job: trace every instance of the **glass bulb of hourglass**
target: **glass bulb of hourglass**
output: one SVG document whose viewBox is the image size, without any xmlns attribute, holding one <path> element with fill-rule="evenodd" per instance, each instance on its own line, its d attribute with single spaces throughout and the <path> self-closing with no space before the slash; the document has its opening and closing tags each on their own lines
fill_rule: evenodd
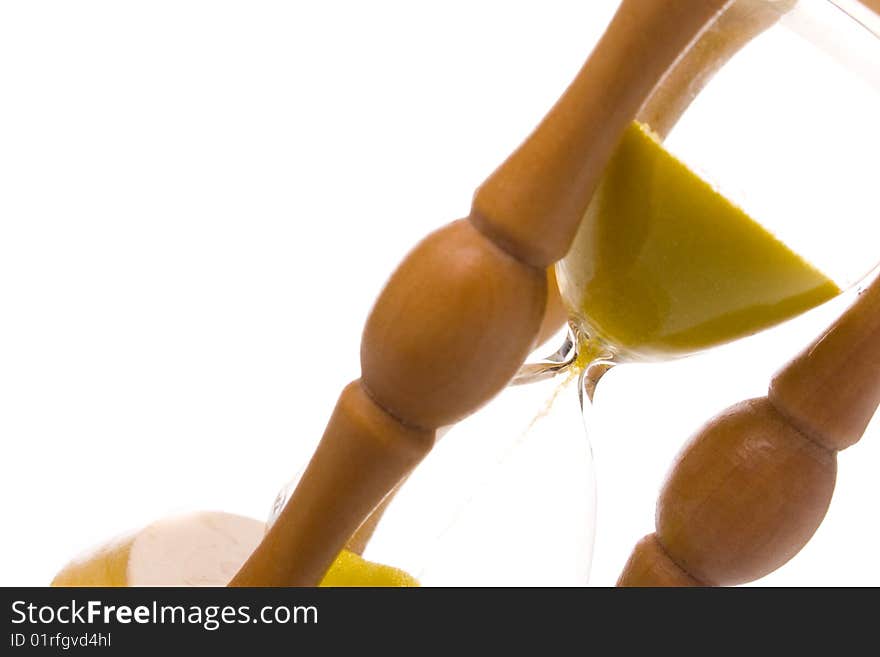
<svg viewBox="0 0 880 657">
<path fill-rule="evenodd" d="M 761 5 L 779 8 L 774 25 L 754 38 L 721 67 L 685 110 L 664 141 L 665 153 L 647 144 L 649 130 L 630 128 L 610 166 L 568 254 L 556 267 L 561 293 L 581 333 L 614 349 L 617 361 L 669 359 L 716 346 L 774 326 L 832 298 L 867 275 L 879 260 L 876 243 L 864 237 L 880 216 L 874 181 L 880 166 L 880 136 L 871 118 L 880 115 L 880 42 L 871 31 L 825 0 L 777 3 L 740 0 L 754 11 Z M 732 202 L 720 205 L 708 199 L 719 191 Z M 721 38 L 710 29 L 704 40 Z"/>
</svg>

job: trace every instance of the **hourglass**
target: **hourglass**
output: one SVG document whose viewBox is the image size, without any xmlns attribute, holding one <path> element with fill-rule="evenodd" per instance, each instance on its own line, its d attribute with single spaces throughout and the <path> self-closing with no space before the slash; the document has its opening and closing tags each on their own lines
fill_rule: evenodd
<svg viewBox="0 0 880 657">
<path fill-rule="evenodd" d="M 859 227 L 878 214 L 872 186 L 880 143 L 868 120 L 880 111 L 880 48 L 871 3 L 773 0 L 625 0 L 575 81 L 533 134 L 477 191 L 470 215 L 430 235 L 409 254 L 387 284 L 364 328 L 361 377 L 344 390 L 317 450 L 303 474 L 278 499 L 266 533 L 230 582 L 234 585 L 318 585 L 339 554 L 358 553 L 411 570 L 426 584 L 585 584 L 589 572 L 594 500 L 589 448 L 580 421 L 603 374 L 616 363 L 677 358 L 759 332 L 815 307 L 865 279 L 878 260 L 876 245 L 859 241 Z M 646 539 L 630 572 L 673 572 L 682 567 L 654 538 Z M 548 359 L 528 356 L 565 316 L 570 331 Z M 856 312 L 859 329 L 843 333 L 877 342 L 874 307 Z M 534 407 L 536 386 L 555 397 L 576 396 L 580 402 Z M 450 571 L 451 556 L 476 565 L 465 574 Z M 533 468 L 543 471 L 540 489 L 530 485 Z M 693 582 L 727 583 L 707 576 Z M 469 512 L 482 504 L 491 514 Z M 532 560 L 542 567 L 516 568 Z"/>
<path fill-rule="evenodd" d="M 558 376 L 545 394 L 559 396 L 560 381 L 569 383 L 567 394 L 585 391 L 572 380 L 571 370 L 588 371 L 586 405 L 600 376 L 614 363 L 676 358 L 762 330 L 825 301 L 864 276 L 877 261 L 874 245 L 852 243 L 877 211 L 870 184 L 880 142 L 857 135 L 859 121 L 816 138 L 817 150 L 840 162 L 849 157 L 856 173 L 833 173 L 828 166 L 790 162 L 803 149 L 790 150 L 826 116 L 840 116 L 856 107 L 865 126 L 880 107 L 871 72 L 878 62 L 871 32 L 849 35 L 850 50 L 828 48 L 848 31 L 848 17 L 829 3 L 750 3 L 736 3 L 698 40 L 639 113 L 646 127 L 630 126 L 610 163 L 567 256 L 557 266 L 558 280 L 571 317 L 572 335 L 552 358 L 528 364 L 517 376 L 517 383 Z M 392 504 L 366 555 L 404 565 L 427 583 L 584 583 L 588 572 L 593 498 L 589 462 L 576 417 L 557 400 L 551 418 L 535 408 L 523 390 L 509 389 L 488 408 L 461 423 L 438 446 Z M 706 174 L 761 222 L 719 196 L 679 160 L 656 145 L 668 133 L 667 147 Z M 737 105 L 758 86 L 763 102 L 752 112 Z M 841 229 L 829 234 L 826 216 L 841 216 Z M 731 107 L 737 108 L 717 139 L 719 119 Z M 811 39 L 821 25 L 823 41 L 818 47 Z"/>
<path fill-rule="evenodd" d="M 858 227 L 876 214 L 869 181 L 880 143 L 860 130 L 877 111 L 877 44 L 866 13 L 856 18 L 828 2 L 738 2 L 728 6 L 668 71 L 636 115 L 643 122 L 625 127 L 568 250 L 555 269 L 560 289 L 570 314 L 573 337 L 550 359 L 521 369 L 519 383 L 579 365 L 586 377 L 578 388 L 587 396 L 612 363 L 678 357 L 763 330 L 818 305 L 864 277 L 877 261 L 874 245 L 857 244 Z M 572 185 L 578 177 L 549 163 L 544 175 L 515 187 L 503 177 L 521 173 L 540 158 L 551 158 L 583 136 L 576 127 L 564 132 L 558 124 L 575 115 L 573 96 L 589 86 L 576 82 L 534 136 L 477 193 L 471 222 L 522 259 L 534 263 L 541 255 L 519 243 L 523 229 L 493 223 L 496 213 L 509 213 L 530 228 L 565 208 L 555 198 L 561 184 Z M 578 520 L 589 522 L 590 487 L 554 490 L 555 499 L 531 488 L 527 477 L 516 480 L 525 493 L 516 499 L 501 495 L 489 498 L 520 513 L 530 499 L 535 513 L 515 518 L 477 538 L 470 524 L 470 555 L 481 571 L 498 569 L 486 583 L 516 582 L 516 548 L 527 532 L 540 532 L 540 520 L 566 504 L 578 510 L 561 514 L 555 522 L 576 527 Z M 572 584 L 584 580 L 590 534 L 575 531 L 553 535 L 541 551 L 546 561 L 560 562 L 551 543 L 565 536 L 582 547 L 568 554 Z M 490 440 L 499 413 L 478 431 L 470 430 L 446 469 L 449 478 L 457 477 L 476 440 Z M 379 374 L 379 401 L 394 399 L 392 377 Z M 406 391 L 396 399 L 399 417 L 418 404 Z M 732 190 L 735 203 L 722 202 L 706 179 Z M 396 524 L 396 535 L 419 526 L 416 512 Z M 812 143 L 827 159 L 818 166 L 802 151 Z M 590 456 L 573 448 L 562 456 L 583 462 Z M 827 218 L 831 213 L 843 223 L 829 235 Z M 508 549 L 509 562 L 494 548 L 480 548 L 495 542 Z M 625 2 L 609 33 L 627 18 Z M 610 80 L 601 89 L 607 97 L 618 91 Z M 399 494 L 402 499 L 419 476 L 418 471 Z M 574 474 L 557 462 L 561 479 Z M 580 115 L 582 125 L 590 125 L 589 115 Z M 401 502 L 390 502 L 389 517 Z M 543 583 L 561 583 L 552 576 Z"/>
</svg>

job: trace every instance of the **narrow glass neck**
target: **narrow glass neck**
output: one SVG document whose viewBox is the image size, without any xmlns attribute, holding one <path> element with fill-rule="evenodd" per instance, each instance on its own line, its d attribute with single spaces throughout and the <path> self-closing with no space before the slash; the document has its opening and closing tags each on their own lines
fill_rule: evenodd
<svg viewBox="0 0 880 657">
<path fill-rule="evenodd" d="M 574 342 L 575 355 L 571 366 L 579 373 L 580 380 L 579 382 L 580 400 L 582 408 L 588 403 L 592 403 L 596 387 L 603 376 L 616 364 L 614 352 L 609 347 L 599 340 L 592 338 L 572 324 L 569 329 L 571 335 Z"/>
</svg>

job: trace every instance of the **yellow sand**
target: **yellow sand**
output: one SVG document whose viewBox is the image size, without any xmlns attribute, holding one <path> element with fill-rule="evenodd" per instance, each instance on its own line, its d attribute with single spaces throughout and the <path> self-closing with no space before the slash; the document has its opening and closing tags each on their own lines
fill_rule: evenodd
<svg viewBox="0 0 880 657">
<path fill-rule="evenodd" d="M 344 550 L 338 557 L 324 577 L 320 586 L 325 587 L 415 587 L 419 586 L 418 581 L 406 572 L 392 567 L 368 561 L 356 554 Z"/>
<path fill-rule="evenodd" d="M 569 253 L 558 265 L 558 279 L 568 307 L 589 335 L 617 348 L 622 358 L 666 358 L 700 350 L 758 332 L 816 306 L 840 293 L 838 286 L 787 247 L 668 152 L 644 125 L 631 124 L 611 161 Z"/>
</svg>

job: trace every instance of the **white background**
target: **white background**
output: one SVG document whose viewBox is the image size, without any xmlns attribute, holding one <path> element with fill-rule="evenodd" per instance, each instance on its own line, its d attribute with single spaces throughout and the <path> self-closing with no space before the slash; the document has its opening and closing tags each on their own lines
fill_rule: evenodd
<svg viewBox="0 0 880 657">
<path fill-rule="evenodd" d="M 467 213 L 472 190 L 532 128 L 582 64 L 616 3 L 556 0 L 452 2 L 174 2 L 8 2 L 0 4 L 0 433 L 1 585 L 42 584 L 82 548 L 164 516 L 186 510 L 219 509 L 264 518 L 278 488 L 303 466 L 320 435 L 341 386 L 358 375 L 359 333 L 370 306 L 392 268 L 421 235 Z M 681 362 L 623 367 L 607 375 L 597 396 L 593 442 L 600 506 L 592 583 L 612 585 L 636 540 L 652 529 L 655 497 L 674 454 L 699 424 L 730 403 L 762 393 L 770 375 L 841 310 L 840 301 L 773 332 Z M 863 441 L 840 456 L 838 487 L 828 517 L 812 541 L 792 562 L 761 582 L 776 585 L 880 585 L 877 466 L 880 462 L 880 434 L 876 421 Z M 878 245 L 878 225 L 861 223 L 858 242 Z"/>
</svg>

